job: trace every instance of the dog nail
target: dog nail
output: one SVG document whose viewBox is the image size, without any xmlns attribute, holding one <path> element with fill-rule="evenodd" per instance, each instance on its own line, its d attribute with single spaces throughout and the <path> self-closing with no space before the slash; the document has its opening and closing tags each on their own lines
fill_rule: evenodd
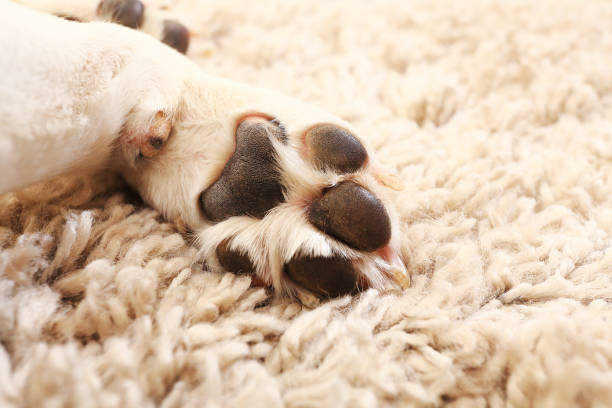
<svg viewBox="0 0 612 408">
<path fill-rule="evenodd" d="M 274 149 L 268 135 L 279 135 L 280 131 L 277 125 L 265 119 L 258 117 L 249 117 L 241 122 L 236 131 L 236 150 L 225 166 L 218 180 L 200 195 L 200 202 L 203 213 L 210 220 L 216 222 L 221 221 L 233 216 L 246 215 L 262 219 L 271 208 L 284 200 L 282 186 L 280 182 L 280 175 L 276 162 Z"/>
<path fill-rule="evenodd" d="M 345 181 L 327 190 L 322 197 L 315 200 L 311 205 L 308 212 L 308 221 L 323 232 L 334 237 L 355 249 L 365 251 L 373 251 L 383 247 L 388 243 L 391 237 L 391 225 L 389 217 L 382 202 L 368 190 L 351 181 Z"/>
<path fill-rule="evenodd" d="M 324 124 L 312 128 L 305 134 L 305 141 L 315 166 L 320 169 L 330 169 L 343 174 L 354 172 L 363 166 L 367 159 L 367 152 L 359 140 L 346 130 L 334 125 Z"/>
<path fill-rule="evenodd" d="M 307 257 L 298 257 L 293 259 L 285 265 L 284 270 L 287 276 L 295 283 L 309 290 L 320 297 L 335 297 L 347 294 L 353 293 L 358 289 L 357 280 L 357 274 L 350 261 L 340 257 L 333 257 L 329 258 L 305 256 Z"/>
<path fill-rule="evenodd" d="M 247 254 L 229 248 L 229 240 L 225 240 L 217 247 L 216 252 L 217 258 L 221 266 L 227 271 L 238 274 L 250 274 L 255 273 L 255 268 L 252 263 Z"/>
<path fill-rule="evenodd" d="M 173 20 L 165 20 L 162 38 L 162 42 L 177 50 L 179 52 L 185 54 L 188 48 L 190 39 L 189 32 L 185 26 Z"/>
<path fill-rule="evenodd" d="M 139 0 L 103 0 L 98 4 L 97 14 L 108 18 L 112 21 L 130 28 L 136 29 L 142 25 L 144 13 L 144 4 Z"/>
</svg>

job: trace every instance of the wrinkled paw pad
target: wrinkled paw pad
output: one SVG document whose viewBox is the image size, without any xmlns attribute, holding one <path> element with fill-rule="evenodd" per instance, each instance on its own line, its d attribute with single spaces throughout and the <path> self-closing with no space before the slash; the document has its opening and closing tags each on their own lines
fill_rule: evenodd
<svg viewBox="0 0 612 408">
<path fill-rule="evenodd" d="M 391 223 L 386 210 L 382 202 L 368 190 L 351 181 L 344 181 L 326 191 L 323 195 L 312 202 L 307 215 L 309 222 L 323 232 L 333 237 L 355 249 L 363 251 L 374 251 L 383 247 L 388 243 L 391 237 Z"/>
<path fill-rule="evenodd" d="M 322 170 L 328 169 L 343 174 L 355 172 L 365 164 L 367 160 L 367 153 L 363 145 L 348 131 L 337 126 L 328 124 L 321 124 L 310 129 L 305 136 L 305 143 L 307 147 L 309 156 L 316 167 Z"/>
<path fill-rule="evenodd" d="M 189 45 L 190 37 L 189 31 L 185 26 L 178 22 L 173 20 L 165 20 L 163 24 L 162 42 L 177 50 L 179 52 L 184 54 L 187 50 Z"/>
<path fill-rule="evenodd" d="M 144 14 L 144 4 L 139 0 L 103 0 L 98 4 L 97 13 L 98 15 L 111 21 L 134 29 L 138 28 L 142 25 Z"/>
<path fill-rule="evenodd" d="M 285 136 L 281 128 L 277 123 L 258 117 L 248 117 L 241 122 L 236 131 L 236 147 L 234 153 L 225 166 L 218 180 L 200 195 L 201 208 L 205 216 L 210 220 L 216 222 L 222 221 L 230 217 L 246 215 L 262 219 L 268 211 L 284 200 L 280 173 L 278 169 L 273 145 L 270 137 L 275 137 L 280 140 L 284 140 Z"/>
</svg>

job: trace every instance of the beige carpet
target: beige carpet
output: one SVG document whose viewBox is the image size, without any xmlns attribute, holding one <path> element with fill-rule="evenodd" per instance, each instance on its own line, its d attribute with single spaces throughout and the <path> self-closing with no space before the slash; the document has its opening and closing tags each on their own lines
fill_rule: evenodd
<svg viewBox="0 0 612 408">
<path fill-rule="evenodd" d="M 274 88 L 323 106 L 353 122 L 386 161 L 397 167 L 407 186 L 398 204 L 405 228 L 405 259 L 412 275 L 412 287 L 401 294 L 370 292 L 329 302 L 311 310 L 250 287 L 250 278 L 204 272 L 182 235 L 118 183 L 108 178 L 59 180 L 0 198 L 0 406 L 39 407 L 364 407 L 387 406 L 520 407 L 611 406 L 612 397 L 612 3 L 608 1 L 316 1 L 168 0 L 166 4 L 196 31 L 190 55 L 209 72 Z"/>
</svg>

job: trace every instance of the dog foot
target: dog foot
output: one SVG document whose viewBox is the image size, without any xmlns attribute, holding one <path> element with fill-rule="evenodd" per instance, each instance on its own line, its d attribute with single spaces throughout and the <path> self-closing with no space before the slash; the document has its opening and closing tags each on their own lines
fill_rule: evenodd
<svg viewBox="0 0 612 408">
<path fill-rule="evenodd" d="M 172 17 L 167 11 L 152 7 L 148 7 L 140 0 L 50 0 L 42 2 L 38 0 L 21 0 L 23 4 L 32 8 L 70 20 L 82 22 L 103 21 L 111 22 L 142 31 L 154 37 L 183 54 L 187 52 L 190 40 L 189 30 L 181 23 Z"/>
<path fill-rule="evenodd" d="M 399 221 L 391 199 L 398 182 L 385 171 L 372 152 L 345 123 L 308 105 L 241 85 L 208 78 L 200 88 L 192 84 L 182 97 L 189 101 L 173 125 L 172 137 L 151 158 L 123 171 L 128 182 L 136 188 L 144 199 L 170 219 L 180 218 L 195 233 L 200 252 L 210 269 L 250 275 L 279 292 L 295 296 L 303 302 L 310 303 L 316 298 L 327 298 L 354 293 L 370 287 L 378 289 L 404 287 L 410 282 L 400 255 Z M 267 108 L 257 111 L 248 106 Z"/>
<path fill-rule="evenodd" d="M 328 183 L 306 195 L 292 191 L 292 182 L 287 180 L 283 160 L 278 156 L 289 157 L 287 137 L 280 122 L 259 117 L 246 117 L 236 128 L 236 149 L 216 181 L 202 193 L 200 201 L 203 213 L 220 231 L 224 222 L 235 217 L 248 217 L 242 231 L 236 232 L 207 254 L 207 258 L 215 257 L 219 266 L 234 273 L 255 273 L 282 290 L 294 293 L 304 290 L 323 298 L 350 294 L 372 286 L 379 287 L 388 281 L 397 281 L 396 274 L 405 276 L 405 271 L 395 249 L 390 244 L 394 227 L 386 205 L 366 187 L 359 184 L 367 175 L 368 153 L 360 141 L 347 130 L 332 124 L 317 124 L 304 133 L 302 149 L 294 154 L 301 156 L 310 170 L 328 176 Z M 272 266 L 271 248 L 281 259 L 280 264 Z M 265 223 L 277 233 L 265 236 Z M 257 235 L 258 223 L 252 224 L 253 219 L 261 220 L 261 232 Z M 237 226 L 238 219 L 234 219 L 228 227 L 230 231 Z M 271 274 L 265 273 L 270 267 L 276 272 Z M 263 239 L 263 245 L 252 244 Z M 254 232 L 256 237 L 245 238 Z M 283 231 L 295 227 L 296 231 Z M 213 236 L 204 231 L 203 236 Z"/>
<path fill-rule="evenodd" d="M 144 4 L 139 0 L 101 0 L 98 5 L 96 11 L 96 18 L 100 20 L 109 21 L 117 23 L 133 29 L 139 29 L 157 38 L 166 44 L 183 54 L 187 52 L 190 39 L 189 31 L 184 25 L 168 16 L 165 11 L 152 8 L 146 8 Z"/>
</svg>

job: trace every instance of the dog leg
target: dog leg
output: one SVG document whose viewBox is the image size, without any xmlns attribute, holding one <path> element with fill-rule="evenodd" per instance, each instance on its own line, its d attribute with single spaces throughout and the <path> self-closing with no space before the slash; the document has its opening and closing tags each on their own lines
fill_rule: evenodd
<svg viewBox="0 0 612 408">
<path fill-rule="evenodd" d="M 111 153 L 124 144 L 142 151 L 142 156 L 152 156 L 168 136 L 171 117 L 165 98 L 171 94 L 170 87 L 165 87 L 163 95 L 157 87 L 161 74 L 148 68 L 147 64 L 154 65 L 156 61 L 136 63 L 139 53 L 139 41 L 143 35 L 129 30 L 112 24 L 80 24 L 37 12 L 6 1 L 0 1 L 0 24 L 11 36 L 0 36 L 0 86 L 2 97 L 0 108 L 0 192 L 4 192 L 68 172 L 93 170 L 109 164 Z M 143 41 L 156 47 L 166 48 L 152 41 Z"/>
</svg>

